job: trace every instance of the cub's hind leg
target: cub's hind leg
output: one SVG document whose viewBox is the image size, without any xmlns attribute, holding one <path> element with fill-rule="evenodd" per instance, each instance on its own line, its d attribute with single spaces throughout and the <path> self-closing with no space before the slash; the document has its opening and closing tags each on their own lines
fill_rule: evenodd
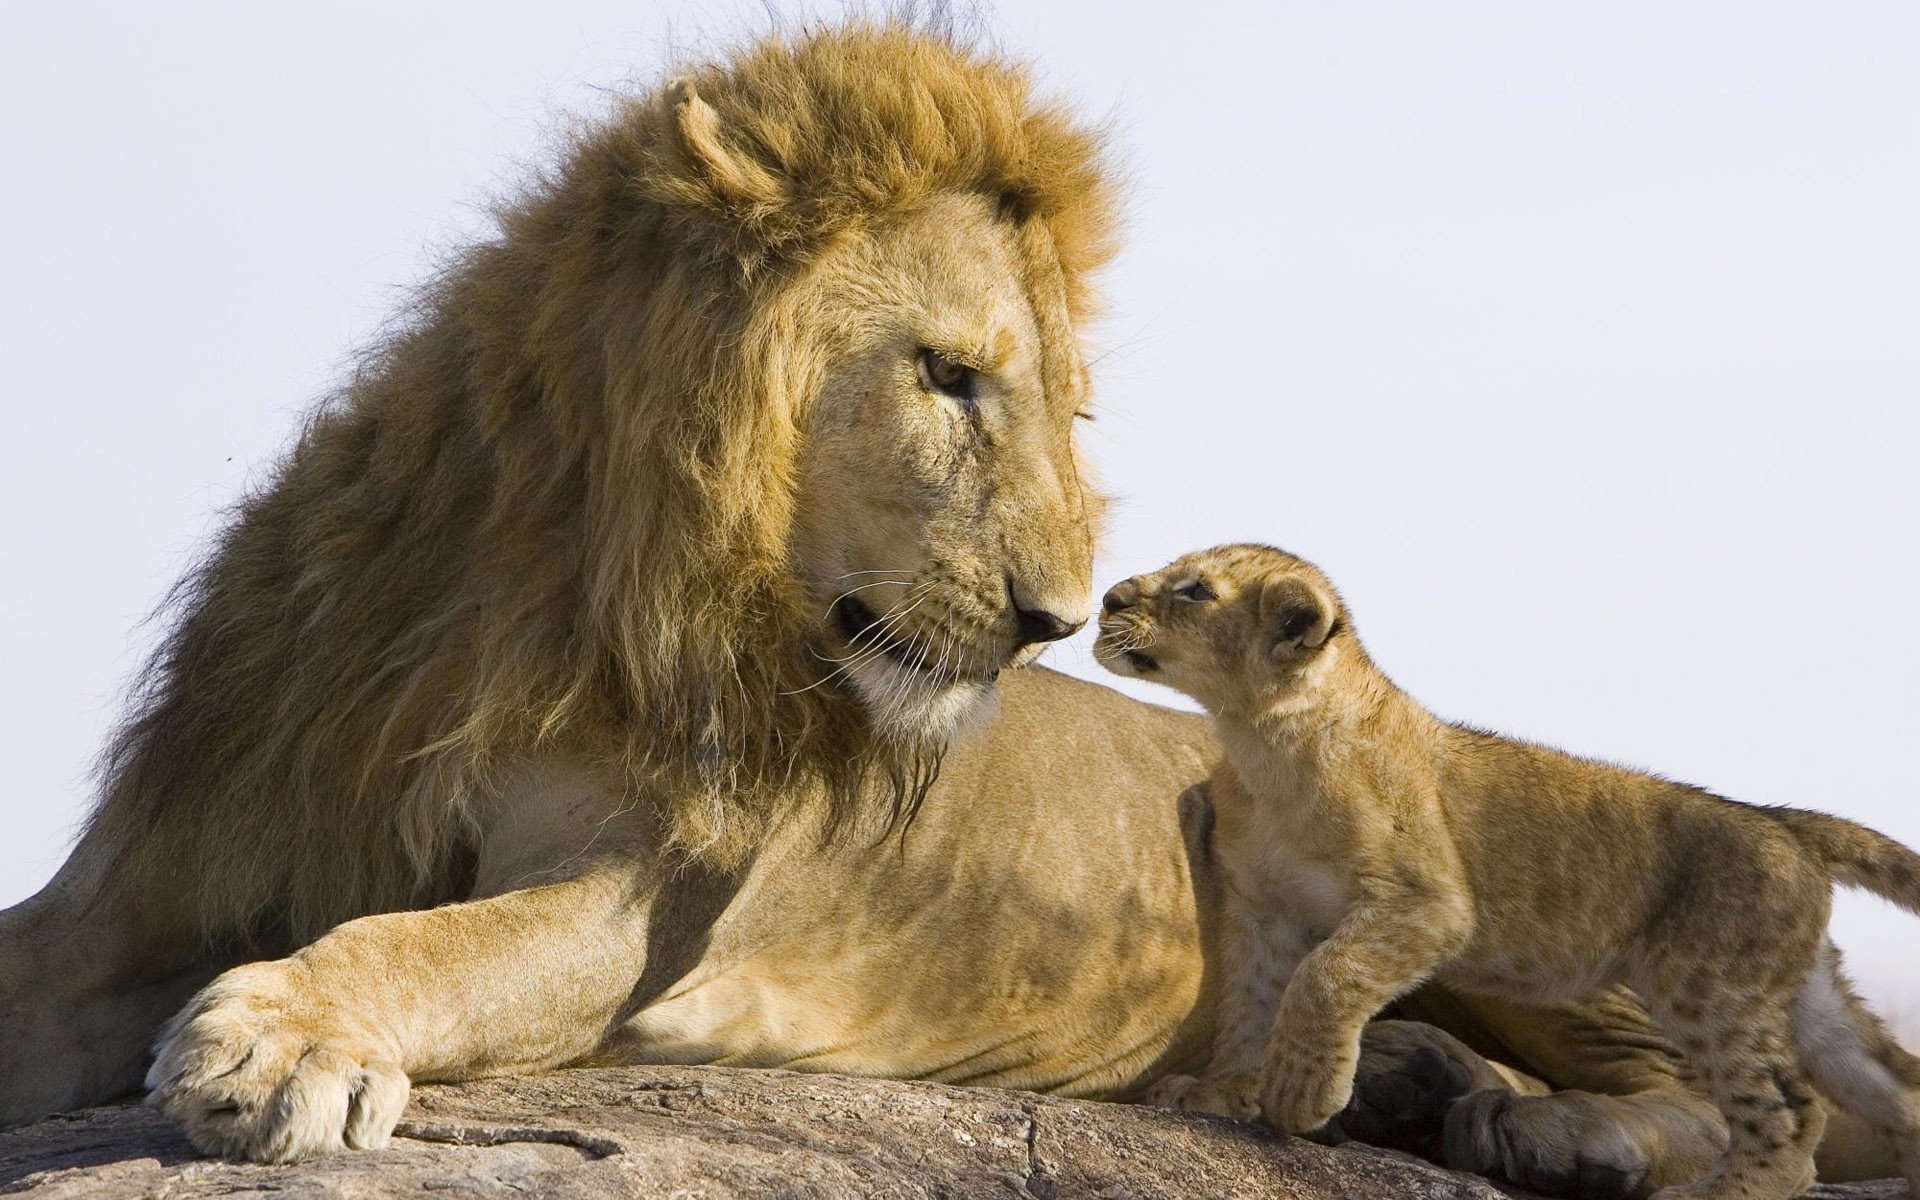
<svg viewBox="0 0 1920 1200">
<path fill-rule="evenodd" d="M 1791 1008 L 1791 1033 L 1800 1061 L 1816 1086 L 1834 1103 L 1861 1119 L 1889 1142 L 1899 1169 L 1907 1181 L 1909 1194 L 1920 1198 L 1920 1060 L 1899 1046 L 1854 993 L 1840 970 L 1839 953 L 1828 939 L 1795 996 Z"/>
<path fill-rule="evenodd" d="M 1786 1013 L 1786 997 L 1765 989 L 1717 989 L 1702 970 L 1682 997 L 1655 1000 L 1656 1018 L 1670 1030 L 1727 1122 L 1729 1139 L 1725 1153 L 1704 1179 L 1656 1192 L 1655 1200 L 1782 1200 L 1804 1192 L 1814 1181 L 1814 1155 L 1827 1119 L 1797 1064 Z"/>
</svg>

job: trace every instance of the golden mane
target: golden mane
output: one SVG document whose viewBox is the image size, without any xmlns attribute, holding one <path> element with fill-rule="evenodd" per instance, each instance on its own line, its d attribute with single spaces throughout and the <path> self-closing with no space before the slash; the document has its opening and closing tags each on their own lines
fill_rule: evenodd
<svg viewBox="0 0 1920 1200">
<path fill-rule="evenodd" d="M 457 897 L 472 812 L 498 765 L 559 749 L 621 765 L 633 789 L 666 797 L 664 838 L 688 851 L 736 862 L 799 802 L 852 806 L 876 770 L 899 785 L 918 768 L 896 748 L 875 745 L 850 697 L 817 681 L 802 590 L 784 558 L 801 415 L 827 364 L 815 322 L 781 288 L 825 244 L 941 190 L 988 194 L 1059 261 L 1076 317 L 1091 304 L 1086 277 L 1110 253 L 1114 214 L 1095 135 L 1033 99 L 1022 69 L 899 24 L 862 24 L 761 44 L 618 108 L 612 119 L 575 139 L 561 165 L 500 215 L 498 237 L 467 252 L 422 295 L 415 316 L 353 375 L 169 600 L 174 618 L 103 761 L 104 795 L 87 832 L 128 868 L 185 898 L 206 930 L 301 940 L 352 916 Z M 179 879 L 163 844 L 195 846 L 196 876 Z"/>
</svg>

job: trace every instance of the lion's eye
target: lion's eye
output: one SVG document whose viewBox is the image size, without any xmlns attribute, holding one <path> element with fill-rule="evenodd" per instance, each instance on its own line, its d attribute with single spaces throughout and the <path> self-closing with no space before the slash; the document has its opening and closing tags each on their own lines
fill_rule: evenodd
<svg viewBox="0 0 1920 1200">
<path fill-rule="evenodd" d="M 930 348 L 921 348 L 918 357 L 918 369 L 924 386 L 961 402 L 971 412 L 977 397 L 977 372 L 971 367 L 953 360 Z"/>
<path fill-rule="evenodd" d="M 1204 602 L 1214 598 L 1214 593 L 1203 580 L 1197 578 L 1176 586 L 1172 593 L 1179 599 L 1190 602 Z"/>
</svg>

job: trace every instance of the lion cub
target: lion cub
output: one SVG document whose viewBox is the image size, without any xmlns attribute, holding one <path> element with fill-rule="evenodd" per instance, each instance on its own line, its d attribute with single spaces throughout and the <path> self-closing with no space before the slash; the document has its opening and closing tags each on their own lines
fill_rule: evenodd
<svg viewBox="0 0 1920 1200">
<path fill-rule="evenodd" d="M 1320 1128 L 1349 1101 L 1364 1023 L 1392 999 L 1432 976 L 1457 989 L 1535 1002 L 1582 996 L 1614 982 L 1634 987 L 1689 1060 L 1727 1120 L 1731 1143 L 1709 1176 L 1661 1196 L 1788 1197 L 1808 1187 L 1826 1116 L 1804 1080 L 1892 1137 L 1911 1192 L 1920 1196 L 1920 1062 L 1897 1046 L 1845 982 L 1826 930 L 1832 880 L 1863 887 L 1920 912 L 1920 858 L 1884 836 L 1823 813 L 1742 805 L 1684 785 L 1435 719 L 1370 662 L 1331 583 L 1311 564 L 1266 546 L 1232 545 L 1187 555 L 1160 571 L 1126 580 L 1106 594 L 1095 655 L 1113 672 L 1168 684 L 1210 710 L 1226 752 L 1213 789 L 1228 896 L 1226 982 L 1214 1055 L 1204 1078 L 1170 1077 L 1152 1094 L 1155 1102 L 1266 1119 L 1295 1134 Z"/>
</svg>

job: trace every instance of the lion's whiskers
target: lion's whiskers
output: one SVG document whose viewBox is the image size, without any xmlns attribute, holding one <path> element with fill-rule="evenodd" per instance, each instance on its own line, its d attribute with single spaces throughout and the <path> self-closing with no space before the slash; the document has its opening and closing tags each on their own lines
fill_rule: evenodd
<svg viewBox="0 0 1920 1200">
<path fill-rule="evenodd" d="M 884 650 L 884 636 L 923 602 L 933 585 L 929 582 L 915 586 L 899 603 L 908 605 L 904 609 L 897 606 L 856 632 L 850 641 L 854 652 L 839 657 L 813 652 L 815 657 L 838 665 L 821 678 L 803 687 L 782 692 L 781 697 L 797 695 L 817 688 L 852 670 Z"/>
<path fill-rule="evenodd" d="M 831 614 L 834 608 L 843 600 L 857 593 L 871 588 L 901 584 L 906 581 L 896 580 L 875 580 L 855 586 L 842 593 L 833 600 L 821 614 L 821 619 L 826 620 Z"/>
</svg>

